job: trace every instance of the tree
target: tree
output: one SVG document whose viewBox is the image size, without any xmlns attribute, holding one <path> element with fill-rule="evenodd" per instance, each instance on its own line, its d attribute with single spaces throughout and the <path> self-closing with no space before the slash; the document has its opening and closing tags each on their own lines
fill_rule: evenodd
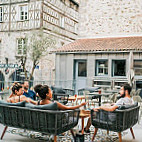
<svg viewBox="0 0 142 142">
<path fill-rule="evenodd" d="M 34 71 L 36 67 L 39 63 L 40 59 L 44 56 L 48 55 L 51 51 L 52 50 L 56 48 L 55 43 L 56 45 L 56 40 L 51 36 L 48 35 L 48 36 L 41 31 L 39 32 L 40 31 L 32 33 L 30 37 L 28 38 L 26 38 L 27 43 L 25 45 L 23 51 L 24 49 L 24 55 L 18 57 L 18 59 L 19 59 L 21 63 L 21 67 L 23 70 L 25 75 L 25 79 L 31 80 L 33 76 L 34 72 Z M 27 60 L 29 60 L 30 59 L 31 65 L 31 69 L 30 71 L 27 67 Z"/>
</svg>

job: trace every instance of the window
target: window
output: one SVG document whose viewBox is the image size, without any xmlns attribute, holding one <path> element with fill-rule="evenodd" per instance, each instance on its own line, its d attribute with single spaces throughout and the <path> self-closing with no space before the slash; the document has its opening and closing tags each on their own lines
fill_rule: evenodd
<svg viewBox="0 0 142 142">
<path fill-rule="evenodd" d="M 134 60 L 134 65 L 135 75 L 140 76 L 142 75 L 142 60 Z"/>
<path fill-rule="evenodd" d="M 26 43 L 26 39 L 25 38 L 21 38 L 17 40 L 17 48 L 18 46 L 17 54 L 20 55 L 25 55 L 27 51 Z"/>
<path fill-rule="evenodd" d="M 123 81 L 115 81 L 114 84 L 115 88 L 119 88 L 124 84 L 128 82 Z"/>
<path fill-rule="evenodd" d="M 108 60 L 96 60 L 96 75 L 108 75 Z"/>
<path fill-rule="evenodd" d="M 20 20 L 25 21 L 23 20 L 28 20 L 28 6 L 26 5 L 22 6 L 20 6 Z"/>
<path fill-rule="evenodd" d="M 86 77 L 87 75 L 87 62 L 85 61 L 82 61 L 78 62 L 78 76 L 81 77 Z"/>
<path fill-rule="evenodd" d="M 97 86 L 98 85 L 111 86 L 111 82 L 107 81 L 94 81 L 94 85 Z"/>
<path fill-rule="evenodd" d="M 65 20 L 63 16 L 61 16 L 60 19 L 60 25 L 63 29 L 65 25 Z"/>
<path fill-rule="evenodd" d="M 0 7 L 0 22 L 4 21 L 3 20 L 3 9 L 4 8 Z"/>
<path fill-rule="evenodd" d="M 112 72 L 112 76 L 126 76 L 126 61 L 124 60 L 113 60 L 112 63 L 112 67 L 113 71 Z"/>
</svg>

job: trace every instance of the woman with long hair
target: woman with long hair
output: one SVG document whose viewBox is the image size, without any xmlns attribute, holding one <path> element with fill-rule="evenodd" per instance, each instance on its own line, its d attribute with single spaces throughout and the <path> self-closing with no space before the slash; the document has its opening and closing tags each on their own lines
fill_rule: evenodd
<svg viewBox="0 0 142 142">
<path fill-rule="evenodd" d="M 37 85 L 34 87 L 35 92 L 38 93 L 38 94 L 41 99 L 41 101 L 40 99 L 37 103 L 37 105 L 43 105 L 53 103 L 52 98 L 52 92 L 50 88 L 46 85 L 39 85 L 41 84 Z M 72 106 L 67 106 L 60 103 L 56 101 L 57 104 L 59 109 L 64 110 L 72 109 L 76 109 L 82 106 L 86 105 L 86 102 L 81 103 L 80 105 Z"/>
<path fill-rule="evenodd" d="M 12 91 L 12 95 L 10 95 L 10 96 L 7 100 L 7 102 L 14 103 L 20 102 L 24 101 L 29 102 L 36 104 L 36 102 L 29 98 L 28 98 L 25 96 L 23 94 L 24 91 L 22 85 L 19 83 L 15 82 L 15 84 L 14 82 L 11 89 Z"/>
</svg>

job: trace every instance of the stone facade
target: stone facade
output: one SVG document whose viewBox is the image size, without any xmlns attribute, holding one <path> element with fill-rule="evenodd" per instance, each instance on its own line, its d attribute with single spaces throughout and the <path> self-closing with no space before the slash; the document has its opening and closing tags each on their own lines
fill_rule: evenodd
<svg viewBox="0 0 142 142">
<path fill-rule="evenodd" d="M 129 75 L 129 71 L 131 64 L 129 60 L 130 55 L 130 51 L 125 52 L 121 51 L 122 52 L 114 52 L 116 51 L 111 52 L 107 51 L 105 52 L 93 53 L 89 53 L 89 50 L 88 53 L 69 53 L 57 53 L 56 56 L 56 80 L 60 80 L 61 81 L 57 83 L 58 86 L 62 86 L 64 88 L 71 88 L 75 90 L 75 94 L 79 92 L 77 90 L 82 88 L 94 86 L 94 87 L 98 87 L 98 86 L 105 89 L 114 89 L 118 88 L 124 83 L 128 82 L 129 78 L 128 73 Z M 125 61 L 125 75 L 123 76 L 113 75 L 114 62 L 113 64 L 114 59 L 115 61 L 119 61 L 121 60 Z M 108 71 L 107 75 L 98 75 L 96 72 L 97 68 L 98 70 L 97 63 L 98 60 L 102 61 L 103 60 L 107 60 L 108 62 Z M 87 63 L 86 71 L 87 73 L 86 77 L 80 77 L 76 76 L 76 73 L 78 73 L 78 68 L 76 68 L 76 61 L 81 62 L 83 61 Z M 138 74 L 140 75 L 135 75 L 134 79 L 134 86 L 132 87 L 139 89 L 138 83 L 142 80 L 142 74 Z M 140 52 L 135 51 L 134 54 L 134 61 L 138 61 L 141 65 L 142 63 L 142 53 Z M 134 65 L 135 74 L 136 74 L 136 69 Z"/>
<path fill-rule="evenodd" d="M 128 1 L 120 0 L 81 0 L 80 3 L 79 14 L 80 12 L 79 30 L 79 34 L 81 38 L 90 38 L 100 36 L 113 36 L 132 35 L 138 35 L 142 34 L 142 4 L 141 0 L 126 0 Z"/>
<path fill-rule="evenodd" d="M 78 5 L 79 4 L 74 1 L 68 0 L 64 1 L 58 0 L 0 0 L 0 15 L 2 19 L 0 19 L 0 64 L 6 64 L 6 58 L 8 58 L 8 63 L 21 65 L 18 62 L 15 57 L 17 54 L 17 39 L 21 38 L 30 37 L 33 32 L 37 32 L 41 30 L 42 29 L 44 33 L 45 34 L 54 36 L 55 39 L 57 44 L 56 45 L 57 48 L 62 46 L 63 45 L 71 42 L 77 38 L 78 16 L 79 16 L 78 11 Z M 53 55 L 48 55 L 48 56 L 41 59 L 39 65 L 39 69 L 35 69 L 34 78 L 36 80 L 54 80 L 55 76 L 55 56 Z M 9 81 L 11 74 L 17 69 L 15 68 L 9 68 L 9 73 L 5 75 L 5 68 L 0 68 L 1 73 L 4 75 L 5 81 Z M 27 67 L 30 68 L 31 64 L 30 58 L 27 62 Z M 20 11 L 24 11 L 23 13 Z"/>
</svg>

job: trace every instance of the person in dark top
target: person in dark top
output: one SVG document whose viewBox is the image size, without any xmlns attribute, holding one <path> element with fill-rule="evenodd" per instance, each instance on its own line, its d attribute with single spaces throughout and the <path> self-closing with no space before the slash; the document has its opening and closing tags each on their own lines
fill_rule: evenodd
<svg viewBox="0 0 142 142">
<path fill-rule="evenodd" d="M 46 85 L 36 85 L 34 88 L 35 92 L 38 93 L 38 94 L 41 99 L 41 100 L 38 101 L 36 105 L 43 105 L 53 103 L 52 98 L 52 92 L 50 88 Z M 81 103 L 80 105 L 72 106 L 67 106 L 60 103 L 56 101 L 57 104 L 59 109 L 64 110 L 66 110 L 71 109 L 69 110 L 74 109 L 76 109 L 82 106 L 86 105 L 86 102 Z"/>
<path fill-rule="evenodd" d="M 33 99 L 31 100 L 36 100 L 36 96 L 35 92 L 29 89 L 29 83 L 26 79 L 23 84 L 24 90 L 23 96 L 24 95 L 27 97 Z"/>
</svg>

